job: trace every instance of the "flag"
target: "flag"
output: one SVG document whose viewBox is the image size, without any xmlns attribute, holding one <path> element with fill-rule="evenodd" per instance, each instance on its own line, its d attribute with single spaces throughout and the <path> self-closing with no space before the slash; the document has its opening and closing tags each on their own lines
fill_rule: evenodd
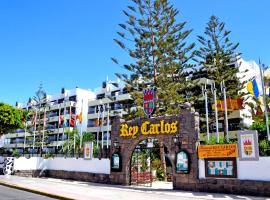
<svg viewBox="0 0 270 200">
<path fill-rule="evenodd" d="M 26 112 L 23 119 L 24 124 L 25 128 L 27 126 L 26 122 L 27 124 L 28 118 L 28 112 Z"/>
<path fill-rule="evenodd" d="M 76 120 L 80 120 L 79 121 L 81 125 L 83 119 L 82 114 L 82 113 L 81 111 L 79 115 L 76 115 Z"/>
<path fill-rule="evenodd" d="M 75 117 L 72 112 L 71 110 L 70 115 L 70 126 L 75 127 L 75 121 L 76 121 Z"/>
<path fill-rule="evenodd" d="M 258 84 L 261 82 L 256 79 L 251 80 L 253 81 L 248 82 L 247 87 L 247 91 L 251 94 L 257 98 L 261 95 L 262 95 L 262 89 L 260 85 Z"/>
<path fill-rule="evenodd" d="M 37 117 L 36 113 L 35 113 L 32 119 L 32 123 L 34 127 L 35 130 L 36 127 L 36 123 Z"/>
<path fill-rule="evenodd" d="M 47 126 L 46 125 L 46 109 L 44 112 L 43 127 Z"/>
<path fill-rule="evenodd" d="M 59 127 L 61 127 L 63 119 L 63 116 L 61 115 L 59 115 L 58 124 L 59 122 Z"/>
</svg>

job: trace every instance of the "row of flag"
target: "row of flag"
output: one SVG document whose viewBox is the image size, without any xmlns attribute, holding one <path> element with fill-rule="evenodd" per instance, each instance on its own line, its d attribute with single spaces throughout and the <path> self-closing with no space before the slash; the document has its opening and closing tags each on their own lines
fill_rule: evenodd
<svg viewBox="0 0 270 200">
<path fill-rule="evenodd" d="M 73 111 L 70 111 L 70 118 L 69 123 L 71 127 L 75 127 L 77 121 L 81 124 L 83 120 L 83 117 L 82 112 L 76 115 L 71 112 Z M 66 127 L 67 125 L 68 127 L 68 122 L 64 115 L 59 115 L 58 120 L 59 125 L 62 126 L 62 125 Z M 37 112 L 35 112 L 33 116 L 31 121 L 33 125 L 33 127 L 36 127 L 37 119 Z M 23 120 L 25 128 L 27 126 L 27 122 L 29 117 L 28 114 L 29 113 L 26 113 Z M 43 125 L 45 128 L 46 124 L 46 112 L 44 112 L 43 121 Z"/>
</svg>

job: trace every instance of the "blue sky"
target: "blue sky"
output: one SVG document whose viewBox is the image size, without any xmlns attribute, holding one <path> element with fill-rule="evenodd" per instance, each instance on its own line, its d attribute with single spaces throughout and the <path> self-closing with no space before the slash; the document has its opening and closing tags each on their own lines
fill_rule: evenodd
<svg viewBox="0 0 270 200">
<path fill-rule="evenodd" d="M 117 24 L 122 23 L 125 19 L 122 10 L 130 4 L 130 0 L 45 0 L 1 0 L 0 5 L 0 67 L 1 71 L 0 82 L 0 100 L 14 105 L 16 101 L 25 102 L 29 97 L 33 96 L 41 81 L 47 93 L 52 94 L 59 93 L 62 87 L 69 88 L 80 87 L 93 89 L 101 85 L 108 75 L 110 79 L 115 79 L 114 73 L 123 70 L 111 62 L 110 57 L 115 56 L 123 62 L 131 60 L 113 41 L 119 28 Z M 230 40 L 240 43 L 239 51 L 245 60 L 256 60 L 260 57 L 264 63 L 270 65 L 270 55 L 269 51 L 270 41 L 270 11 L 270 0 L 171 0 L 175 7 L 181 11 L 177 18 L 179 22 L 185 21 L 189 22 L 186 27 L 194 30 L 186 42 L 194 42 L 197 35 L 203 33 L 205 25 L 212 14 L 216 15 L 226 23 L 227 29 L 232 31 Z"/>
</svg>

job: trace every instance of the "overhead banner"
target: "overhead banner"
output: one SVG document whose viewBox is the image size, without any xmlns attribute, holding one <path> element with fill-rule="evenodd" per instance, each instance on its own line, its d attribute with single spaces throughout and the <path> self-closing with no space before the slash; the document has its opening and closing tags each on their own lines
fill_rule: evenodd
<svg viewBox="0 0 270 200">
<path fill-rule="evenodd" d="M 199 145 L 198 148 L 198 155 L 199 159 L 210 158 L 227 158 L 238 157 L 238 153 L 237 144 L 222 144 L 218 145 Z"/>
<path fill-rule="evenodd" d="M 257 131 L 245 130 L 247 131 L 238 131 L 238 136 L 239 154 L 239 160 L 244 161 L 248 161 L 252 160 L 255 161 L 259 160 L 259 155 L 258 140 Z"/>
<path fill-rule="evenodd" d="M 243 109 L 242 103 L 243 105 L 243 99 L 240 98 L 236 99 L 227 98 L 226 100 L 227 104 L 227 110 L 230 111 L 236 110 Z M 224 101 L 221 100 L 217 100 L 217 110 L 220 111 L 224 111 Z M 213 103 L 212 108 L 214 110 L 215 110 L 215 106 Z"/>
</svg>

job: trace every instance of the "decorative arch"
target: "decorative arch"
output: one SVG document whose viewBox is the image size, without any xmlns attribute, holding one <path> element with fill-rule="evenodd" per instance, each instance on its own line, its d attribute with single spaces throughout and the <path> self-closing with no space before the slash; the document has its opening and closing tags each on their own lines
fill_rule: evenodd
<svg viewBox="0 0 270 200">
<path fill-rule="evenodd" d="M 122 168 L 121 172 L 111 172 L 110 177 L 110 181 L 115 184 L 119 184 L 128 185 L 130 182 L 130 162 L 132 154 L 137 145 L 142 141 L 150 137 L 162 142 L 167 148 L 169 153 L 169 158 L 171 162 L 173 171 L 173 187 L 178 189 L 178 185 L 182 185 L 182 178 L 185 177 L 183 180 L 191 179 L 194 180 L 197 178 L 197 155 L 196 150 L 198 139 L 198 123 L 196 122 L 194 113 L 189 110 L 183 110 L 180 115 L 176 116 L 170 116 L 155 118 L 137 118 L 131 121 L 127 121 L 116 119 L 113 121 L 111 139 L 112 143 L 111 148 L 111 153 L 114 153 L 116 151 L 120 152 L 122 159 Z M 139 132 L 135 138 L 129 137 L 120 137 L 120 125 L 124 123 L 130 126 L 141 126 L 143 122 L 148 121 L 153 124 L 161 122 L 159 121 L 163 120 L 169 122 L 178 121 L 177 132 L 173 134 L 158 134 L 144 135 Z M 190 155 L 192 166 L 189 174 L 175 174 L 175 153 L 179 150 L 178 145 L 175 145 L 173 139 L 176 135 L 181 143 L 181 148 L 186 150 Z M 118 140 L 119 148 L 115 148 L 113 144 L 115 140 Z"/>
</svg>

